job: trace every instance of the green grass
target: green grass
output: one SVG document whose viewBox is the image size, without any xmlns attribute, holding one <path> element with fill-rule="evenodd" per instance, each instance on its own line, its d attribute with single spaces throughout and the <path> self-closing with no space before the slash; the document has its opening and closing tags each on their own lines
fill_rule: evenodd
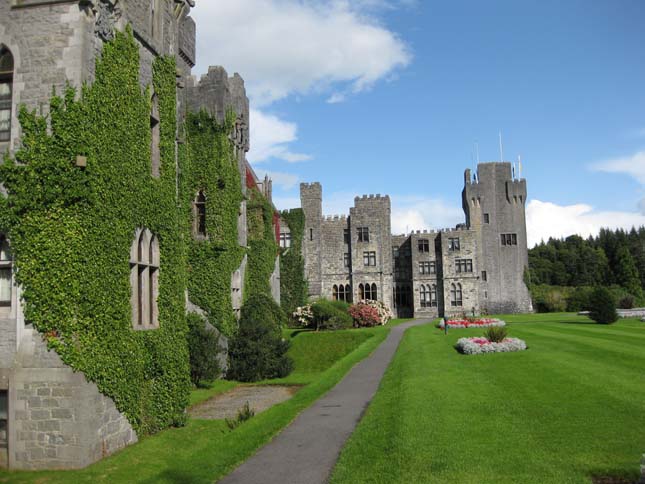
<svg viewBox="0 0 645 484">
<path fill-rule="evenodd" d="M 191 419 L 186 427 L 167 430 L 143 439 L 138 443 L 85 469 L 77 471 L 18 472 L 0 471 L 0 483 L 21 483 L 36 482 L 40 484 L 87 483 L 105 482 L 111 483 L 211 483 L 225 475 L 246 459 L 294 419 L 296 415 L 333 387 L 355 364 L 369 355 L 386 337 L 389 328 L 378 328 L 315 333 L 290 331 L 286 336 L 292 337 L 293 344 L 290 352 L 297 366 L 292 376 L 279 380 L 270 380 L 264 383 L 294 383 L 307 384 L 293 398 L 257 415 L 231 432 L 222 420 L 203 420 Z M 209 388 L 195 390 L 191 396 L 191 403 L 196 403 L 238 384 L 234 382 L 217 382 Z"/>
<path fill-rule="evenodd" d="M 343 450 L 331 483 L 556 483 L 589 483 L 591 475 L 610 475 L 637 478 L 639 461 L 645 449 L 645 324 L 634 320 L 623 320 L 611 326 L 593 324 L 588 318 L 567 314 L 540 314 L 504 317 L 509 324 L 509 336 L 525 339 L 530 349 L 525 352 L 468 356 L 458 354 L 453 347 L 458 337 L 482 335 L 483 329 L 450 330 L 447 336 L 431 325 L 411 329 L 406 334 L 365 416 Z"/>
<path fill-rule="evenodd" d="M 238 382 L 223 380 L 217 380 L 213 382 L 209 382 L 198 388 L 192 390 L 190 394 L 189 407 L 199 404 L 217 395 L 230 390 L 238 386 Z"/>
</svg>

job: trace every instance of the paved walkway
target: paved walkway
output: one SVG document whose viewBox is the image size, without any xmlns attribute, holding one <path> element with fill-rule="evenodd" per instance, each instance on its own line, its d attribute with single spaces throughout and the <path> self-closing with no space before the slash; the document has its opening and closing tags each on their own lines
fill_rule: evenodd
<svg viewBox="0 0 645 484">
<path fill-rule="evenodd" d="M 430 322 L 430 320 L 416 320 L 393 327 L 385 340 L 370 356 L 354 366 L 341 382 L 299 415 L 294 421 L 270 442 L 230 474 L 219 482 L 223 484 L 323 484 L 327 481 L 345 442 L 352 433 L 367 406 L 373 397 L 406 329 L 410 327 Z"/>
</svg>

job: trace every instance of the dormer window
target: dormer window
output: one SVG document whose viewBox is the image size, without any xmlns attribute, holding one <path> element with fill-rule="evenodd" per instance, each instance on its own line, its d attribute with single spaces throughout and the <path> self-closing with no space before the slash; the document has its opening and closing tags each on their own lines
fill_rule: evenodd
<svg viewBox="0 0 645 484">
<path fill-rule="evenodd" d="M 14 60 L 10 51 L 5 46 L 0 46 L 0 142 L 8 142 L 11 138 L 11 125 L 12 103 L 13 80 Z"/>
</svg>

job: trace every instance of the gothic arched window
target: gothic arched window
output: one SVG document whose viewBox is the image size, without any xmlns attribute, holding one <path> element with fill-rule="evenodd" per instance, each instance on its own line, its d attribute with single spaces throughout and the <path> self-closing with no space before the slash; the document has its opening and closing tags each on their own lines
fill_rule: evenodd
<svg viewBox="0 0 645 484">
<path fill-rule="evenodd" d="M 138 229 L 130 252 L 132 321 L 134 329 L 150 329 L 158 327 L 158 307 L 157 302 L 159 290 L 158 284 L 160 260 L 158 239 L 147 229 Z"/>
<path fill-rule="evenodd" d="M 203 191 L 199 191 L 193 203 L 194 208 L 193 213 L 194 218 L 193 225 L 193 233 L 198 236 L 202 236 L 204 237 L 207 235 L 206 230 L 206 198 Z"/>
<path fill-rule="evenodd" d="M 353 298 L 352 295 L 352 293 L 350 285 L 345 285 L 345 289 L 346 301 L 351 303 Z"/>
<path fill-rule="evenodd" d="M 375 301 L 379 300 L 378 299 L 377 288 L 377 286 L 374 282 L 371 286 L 371 299 Z"/>
<path fill-rule="evenodd" d="M 431 306 L 433 307 L 437 307 L 438 305 L 437 292 L 437 288 L 436 284 L 433 284 L 430 289 L 430 298 Z"/>
<path fill-rule="evenodd" d="M 8 142 L 11 138 L 11 125 L 12 103 L 13 81 L 14 61 L 13 56 L 6 46 L 0 46 L 0 142 Z"/>
<path fill-rule="evenodd" d="M 338 287 L 337 285 L 333 285 L 332 291 L 333 291 L 332 295 L 332 299 L 335 301 L 339 299 L 339 294 Z"/>
<path fill-rule="evenodd" d="M 365 292 L 365 288 L 363 284 L 359 284 L 359 300 L 364 300 L 366 297 Z"/>
<path fill-rule="evenodd" d="M 431 306 L 431 299 L 429 287 L 423 284 L 420 287 L 420 304 L 422 308 L 429 307 Z"/>
</svg>

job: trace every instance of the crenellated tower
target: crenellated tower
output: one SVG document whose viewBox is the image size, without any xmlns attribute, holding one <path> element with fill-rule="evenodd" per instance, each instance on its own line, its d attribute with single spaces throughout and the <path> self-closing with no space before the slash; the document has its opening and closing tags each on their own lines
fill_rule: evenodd
<svg viewBox="0 0 645 484">
<path fill-rule="evenodd" d="M 505 313 L 526 312 L 531 310 L 531 302 L 529 293 L 523 279 L 524 272 L 528 265 L 528 256 L 525 213 L 526 193 L 526 180 L 513 178 L 511 163 L 507 162 L 478 163 L 476 177 L 472 176 L 470 170 L 465 171 L 462 201 L 467 227 L 476 231 L 477 245 L 477 258 L 479 262 L 480 294 L 481 308 L 491 313 Z"/>
<path fill-rule="evenodd" d="M 322 187 L 320 183 L 315 182 L 313 183 L 300 183 L 300 190 L 301 206 L 303 210 L 305 218 L 305 223 L 303 241 L 302 245 L 303 257 L 305 261 L 305 276 L 308 281 L 310 297 L 321 297 L 322 283 L 321 248 L 322 232 Z"/>
</svg>

